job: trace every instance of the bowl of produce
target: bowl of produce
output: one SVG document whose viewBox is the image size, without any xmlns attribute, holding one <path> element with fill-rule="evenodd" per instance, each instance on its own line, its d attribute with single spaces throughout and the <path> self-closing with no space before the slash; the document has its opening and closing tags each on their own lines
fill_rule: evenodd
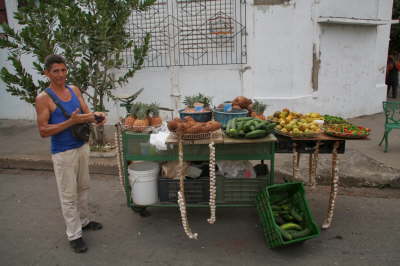
<svg viewBox="0 0 400 266">
<path fill-rule="evenodd" d="M 370 130 L 371 129 L 360 126 L 358 126 L 350 124 L 333 124 L 326 127 L 325 128 L 325 134 L 331 136 L 349 139 L 358 139 L 365 138 L 370 134 Z"/>
<path fill-rule="evenodd" d="M 223 127 L 226 127 L 229 121 L 234 118 L 242 117 L 246 117 L 248 114 L 248 110 L 246 109 L 233 109 L 230 111 L 224 111 L 224 109 L 222 108 L 217 108 L 213 110 L 214 115 L 214 119 L 222 124 Z"/>
<path fill-rule="evenodd" d="M 268 121 L 250 117 L 237 117 L 239 118 L 234 118 L 228 121 L 225 131 L 225 133 L 228 137 L 237 138 L 253 139 L 262 138 L 266 136 L 271 133 L 276 125 L 275 123 Z"/>
<path fill-rule="evenodd" d="M 178 111 L 181 119 L 184 119 L 184 117 L 188 116 L 192 117 L 195 121 L 200 122 L 207 122 L 211 120 L 212 118 L 212 111 L 191 112 L 189 112 L 184 110 L 186 109 L 182 109 Z"/>
<path fill-rule="evenodd" d="M 198 95 L 190 96 L 186 96 L 184 99 L 183 103 L 186 107 L 183 109 L 179 110 L 179 114 L 181 119 L 183 119 L 187 116 L 192 117 L 195 121 L 200 122 L 207 122 L 211 120 L 212 118 L 212 112 L 210 106 L 211 102 L 211 98 L 200 93 Z"/>
</svg>

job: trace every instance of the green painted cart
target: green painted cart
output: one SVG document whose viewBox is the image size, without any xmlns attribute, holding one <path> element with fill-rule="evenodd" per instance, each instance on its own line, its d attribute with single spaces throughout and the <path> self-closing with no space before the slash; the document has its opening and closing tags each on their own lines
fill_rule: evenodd
<svg viewBox="0 0 400 266">
<path fill-rule="evenodd" d="M 269 171 L 264 175 L 253 178 L 226 178 L 222 176 L 217 176 L 217 196 L 216 203 L 218 207 L 238 207 L 255 206 L 255 201 L 257 193 L 268 185 L 274 183 L 274 166 L 276 143 L 276 138 L 271 134 L 264 138 L 253 140 L 239 140 L 220 136 L 221 140 L 216 142 L 215 146 L 216 152 L 216 160 L 254 160 L 267 161 L 269 166 Z M 155 204 L 146 206 L 138 206 L 133 203 L 132 198 L 128 175 L 128 164 L 132 161 L 154 161 L 159 162 L 174 161 L 178 161 L 178 144 L 170 140 L 167 151 L 157 151 L 149 142 L 150 134 L 139 134 L 131 131 L 123 130 L 120 124 L 116 124 L 116 141 L 118 149 L 118 155 L 120 178 L 121 183 L 125 190 L 127 205 L 135 211 L 142 215 L 146 215 L 146 207 L 177 207 L 176 194 L 179 189 L 178 180 L 175 180 L 159 178 L 159 202 Z M 185 195 L 188 207 L 208 207 L 209 178 L 203 178 L 196 180 L 185 180 Z M 184 144 L 184 161 L 209 161 L 209 149 L 207 143 L 202 144 Z"/>
</svg>

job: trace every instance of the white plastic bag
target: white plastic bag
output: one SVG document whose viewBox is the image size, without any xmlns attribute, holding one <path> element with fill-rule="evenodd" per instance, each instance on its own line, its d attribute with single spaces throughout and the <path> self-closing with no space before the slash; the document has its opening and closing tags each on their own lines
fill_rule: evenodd
<svg viewBox="0 0 400 266">
<path fill-rule="evenodd" d="M 219 170 L 219 174 L 229 178 L 256 178 L 256 174 L 254 170 L 253 165 L 248 160 L 234 161 L 222 160 L 224 161 L 217 161 L 217 165 Z"/>
</svg>

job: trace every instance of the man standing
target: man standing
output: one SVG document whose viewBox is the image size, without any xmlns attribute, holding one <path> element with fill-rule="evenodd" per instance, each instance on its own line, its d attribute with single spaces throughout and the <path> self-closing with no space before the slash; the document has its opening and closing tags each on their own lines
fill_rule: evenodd
<svg viewBox="0 0 400 266">
<path fill-rule="evenodd" d="M 397 69 L 396 63 L 393 56 L 389 55 L 387 63 L 386 77 L 387 91 L 387 97 L 396 98 L 397 98 L 397 90 L 399 81 L 398 78 L 398 73 L 399 69 Z"/>
<path fill-rule="evenodd" d="M 50 82 L 49 88 L 39 94 L 36 98 L 36 103 L 37 121 L 39 132 L 42 137 L 47 137 L 51 136 L 51 151 L 53 164 L 62 211 L 66 226 L 66 233 L 71 246 L 75 252 L 79 253 L 86 252 L 88 248 L 82 237 L 82 230 L 98 230 L 102 228 L 101 224 L 97 222 L 89 220 L 88 213 L 88 195 L 90 178 L 89 175 L 89 145 L 72 134 L 71 126 L 78 124 L 95 122 L 97 117 L 100 122 L 96 125 L 103 125 L 105 122 L 105 114 L 100 112 L 91 113 L 78 87 L 65 85 L 68 71 L 65 61 L 63 57 L 59 55 L 51 55 L 46 57 L 45 62 L 45 69 L 44 73 L 48 78 Z M 67 117 L 64 113 L 62 109 L 67 113 Z"/>
</svg>

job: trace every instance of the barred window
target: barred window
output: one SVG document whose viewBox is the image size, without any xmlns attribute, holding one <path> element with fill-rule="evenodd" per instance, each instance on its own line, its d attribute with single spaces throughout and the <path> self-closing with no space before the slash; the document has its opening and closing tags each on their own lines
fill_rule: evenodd
<svg viewBox="0 0 400 266">
<path fill-rule="evenodd" d="M 136 11 L 131 15 L 127 29 L 133 41 L 139 41 L 143 39 L 146 33 L 151 33 L 151 39 L 149 53 L 145 62 L 145 66 L 152 67 L 175 66 L 210 65 L 241 64 L 247 63 L 246 44 L 246 8 L 244 0 L 159 0 L 145 12 Z M 132 51 L 126 51 L 126 65 L 128 68 L 132 61 Z"/>
</svg>

